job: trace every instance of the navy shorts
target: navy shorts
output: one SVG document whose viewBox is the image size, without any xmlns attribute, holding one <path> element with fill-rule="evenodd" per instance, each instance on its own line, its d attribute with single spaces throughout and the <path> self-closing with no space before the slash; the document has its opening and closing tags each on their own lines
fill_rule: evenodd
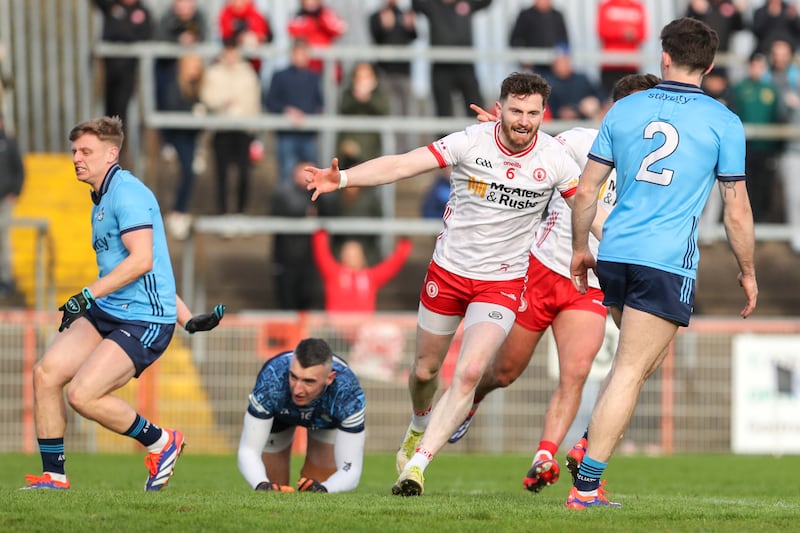
<svg viewBox="0 0 800 533">
<path fill-rule="evenodd" d="M 123 349 L 133 362 L 136 372 L 134 376 L 138 378 L 141 373 L 161 356 L 168 346 L 174 333 L 175 324 L 164 324 L 141 321 L 127 321 L 121 320 L 102 310 L 95 304 L 84 315 L 101 335 L 105 339 L 113 340 Z"/>
<path fill-rule="evenodd" d="M 597 273 L 604 296 L 603 305 L 616 307 L 621 310 L 626 306 L 657 316 L 682 326 L 688 326 L 695 296 L 695 281 L 691 278 L 641 265 L 603 261 L 597 261 Z"/>
</svg>

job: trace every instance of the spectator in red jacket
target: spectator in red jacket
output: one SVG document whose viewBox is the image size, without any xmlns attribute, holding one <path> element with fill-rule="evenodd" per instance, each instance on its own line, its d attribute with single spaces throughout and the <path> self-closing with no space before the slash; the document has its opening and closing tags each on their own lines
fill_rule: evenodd
<svg viewBox="0 0 800 533">
<path fill-rule="evenodd" d="M 597 17 L 597 31 L 601 44 L 603 52 L 611 53 L 628 52 L 639 52 L 647 36 L 647 15 L 645 6 L 638 0 L 605 0 L 598 6 Z M 613 87 L 619 79 L 629 74 L 639 72 L 641 66 L 635 63 L 615 64 L 601 64 L 601 82 L 606 94 L 612 94 Z"/>
<path fill-rule="evenodd" d="M 331 253 L 329 234 L 324 230 L 317 230 L 312 237 L 312 249 L 314 259 L 323 281 L 325 297 L 325 310 L 329 312 L 344 312 L 373 313 L 376 309 L 378 290 L 392 279 L 401 269 L 411 253 L 412 243 L 407 238 L 400 239 L 391 255 L 376 265 L 369 268 L 361 243 L 354 241 L 347 241 L 342 245 L 340 253 L 340 262 Z"/>
<path fill-rule="evenodd" d="M 260 13 L 252 0 L 228 0 L 220 11 L 218 19 L 219 33 L 222 41 L 235 40 L 242 49 L 246 50 L 272 41 L 273 37 L 268 19 Z M 250 61 L 256 71 L 259 72 L 261 64 L 260 60 L 252 59 Z"/>
<path fill-rule="evenodd" d="M 332 44 L 347 31 L 347 23 L 335 12 L 329 7 L 323 5 L 323 0 L 301 0 L 301 7 L 297 14 L 289 21 L 288 28 L 289 35 L 293 38 L 306 41 L 311 48 L 325 48 Z M 323 62 L 319 59 L 312 59 L 309 65 L 311 71 L 320 74 L 323 68 Z M 340 68 L 337 64 L 337 80 L 340 79 L 341 73 Z"/>
</svg>

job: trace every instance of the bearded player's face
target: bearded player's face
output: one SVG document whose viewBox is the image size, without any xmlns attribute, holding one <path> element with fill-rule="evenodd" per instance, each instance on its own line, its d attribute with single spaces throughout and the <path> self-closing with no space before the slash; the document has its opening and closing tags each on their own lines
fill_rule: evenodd
<svg viewBox="0 0 800 533">
<path fill-rule="evenodd" d="M 518 95 L 510 94 L 506 99 L 498 104 L 500 113 L 501 131 L 501 139 L 506 146 L 514 152 L 519 152 L 529 147 L 533 142 L 543 119 L 544 109 L 543 100 L 541 94 Z"/>
</svg>

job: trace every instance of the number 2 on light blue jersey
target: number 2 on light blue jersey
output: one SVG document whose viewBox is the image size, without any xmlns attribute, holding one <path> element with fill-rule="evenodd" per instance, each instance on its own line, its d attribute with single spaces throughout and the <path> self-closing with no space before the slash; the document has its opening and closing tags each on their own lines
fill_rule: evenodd
<svg viewBox="0 0 800 533">
<path fill-rule="evenodd" d="M 666 186 L 670 185 L 674 174 L 674 170 L 664 168 L 657 172 L 652 169 L 653 165 L 659 161 L 669 156 L 677 149 L 679 141 L 679 135 L 677 130 L 672 124 L 661 121 L 650 122 L 645 128 L 644 133 L 644 139 L 653 139 L 657 133 L 662 133 L 664 141 L 661 145 L 651 152 L 643 159 L 636 176 L 636 181 L 643 181 L 659 185 Z"/>
</svg>

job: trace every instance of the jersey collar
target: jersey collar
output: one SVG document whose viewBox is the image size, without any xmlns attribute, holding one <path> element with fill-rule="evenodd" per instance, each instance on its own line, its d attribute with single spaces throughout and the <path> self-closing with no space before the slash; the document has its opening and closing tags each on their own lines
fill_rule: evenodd
<svg viewBox="0 0 800 533">
<path fill-rule="evenodd" d="M 701 88 L 696 85 L 682 82 L 674 81 L 663 81 L 656 85 L 655 89 L 660 89 L 668 91 L 690 93 L 694 93 L 703 94 L 704 92 Z"/>
<path fill-rule="evenodd" d="M 526 148 L 520 151 L 516 152 L 513 151 L 503 143 L 500 134 L 501 128 L 501 124 L 499 121 L 495 124 L 494 133 L 495 143 L 503 154 L 510 157 L 521 157 L 526 155 L 532 151 L 538 142 L 539 130 L 535 135 L 530 145 Z"/>
<path fill-rule="evenodd" d="M 109 169 L 101 185 L 99 193 L 92 191 L 91 194 L 92 200 L 95 205 L 98 205 L 101 200 L 103 196 L 108 190 L 110 186 L 112 179 L 117 171 L 121 170 L 120 164 L 113 164 Z"/>
</svg>

